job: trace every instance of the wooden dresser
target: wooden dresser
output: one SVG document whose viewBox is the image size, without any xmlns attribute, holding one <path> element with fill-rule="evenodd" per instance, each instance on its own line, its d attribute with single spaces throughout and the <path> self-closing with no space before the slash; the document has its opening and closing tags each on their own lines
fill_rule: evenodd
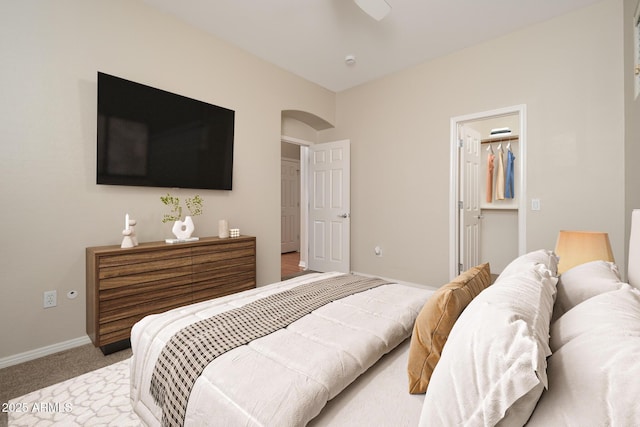
<svg viewBox="0 0 640 427">
<path fill-rule="evenodd" d="M 133 248 L 123 249 L 116 245 L 112 246 L 90 247 L 86 249 L 86 309 L 87 313 L 86 322 L 87 333 L 93 342 L 106 354 L 129 346 L 130 331 L 133 324 L 149 314 L 162 312 L 173 308 L 249 289 L 256 287 L 256 237 L 242 236 L 237 238 L 203 238 L 195 242 L 172 244 L 161 242 L 143 243 Z"/>
</svg>

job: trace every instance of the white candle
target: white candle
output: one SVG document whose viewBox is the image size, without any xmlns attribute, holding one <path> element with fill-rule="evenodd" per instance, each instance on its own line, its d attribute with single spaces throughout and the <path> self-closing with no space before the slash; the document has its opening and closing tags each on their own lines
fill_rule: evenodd
<svg viewBox="0 0 640 427">
<path fill-rule="evenodd" d="M 228 222 L 225 220 L 219 220 L 219 238 L 227 238 L 229 237 L 229 233 Z"/>
<path fill-rule="evenodd" d="M 128 212 L 125 216 L 125 230 L 130 230 L 129 221 L 129 217 Z"/>
</svg>

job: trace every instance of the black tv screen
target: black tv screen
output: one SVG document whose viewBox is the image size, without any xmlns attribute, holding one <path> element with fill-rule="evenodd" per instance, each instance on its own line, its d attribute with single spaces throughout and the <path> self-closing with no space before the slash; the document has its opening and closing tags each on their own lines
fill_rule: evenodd
<svg viewBox="0 0 640 427">
<path fill-rule="evenodd" d="M 232 190 L 234 129 L 235 111 L 103 73 L 98 71 L 97 108 L 97 184 L 227 190 Z"/>
</svg>

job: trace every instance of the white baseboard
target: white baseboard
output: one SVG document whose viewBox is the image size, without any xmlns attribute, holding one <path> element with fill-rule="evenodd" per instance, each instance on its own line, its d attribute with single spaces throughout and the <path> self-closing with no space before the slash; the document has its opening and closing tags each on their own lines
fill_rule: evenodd
<svg viewBox="0 0 640 427">
<path fill-rule="evenodd" d="M 0 359 L 0 369 L 15 365 L 66 350 L 91 343 L 91 339 L 86 335 L 81 337 L 47 346 L 3 358 Z"/>
</svg>

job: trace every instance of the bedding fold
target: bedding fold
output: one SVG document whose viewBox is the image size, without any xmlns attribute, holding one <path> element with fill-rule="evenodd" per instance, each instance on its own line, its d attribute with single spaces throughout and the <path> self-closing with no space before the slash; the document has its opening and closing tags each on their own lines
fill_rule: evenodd
<svg viewBox="0 0 640 427">
<path fill-rule="evenodd" d="M 204 369 L 213 359 L 232 349 L 282 329 L 295 321 L 332 301 L 388 283 L 381 279 L 346 274 L 295 287 L 260 299 L 238 308 L 218 314 L 187 326 L 174 335 L 164 347 L 155 365 L 151 381 L 150 392 L 156 404 L 162 408 L 162 426 L 179 426 L 183 424 L 188 400 L 193 385 Z"/>
</svg>

